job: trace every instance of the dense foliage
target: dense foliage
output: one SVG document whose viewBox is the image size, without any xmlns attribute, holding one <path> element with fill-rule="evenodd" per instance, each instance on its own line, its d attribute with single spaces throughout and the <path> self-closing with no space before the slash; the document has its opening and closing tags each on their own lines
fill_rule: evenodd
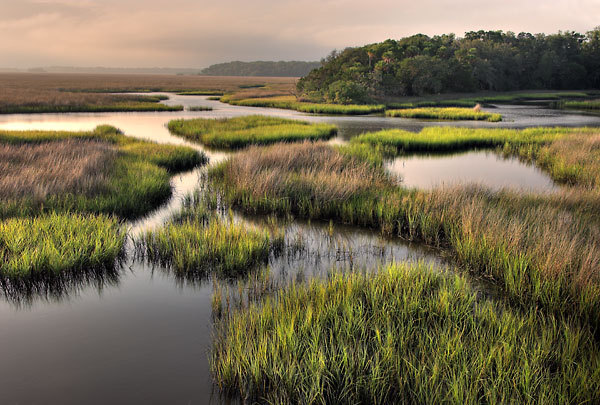
<svg viewBox="0 0 600 405">
<path fill-rule="evenodd" d="M 314 69 L 320 66 L 320 62 L 290 61 L 260 61 L 248 62 L 234 61 L 232 62 L 215 64 L 203 69 L 201 73 L 205 75 L 224 76 L 246 76 L 299 77 L 304 76 Z"/>
<path fill-rule="evenodd" d="M 312 71 L 298 82 L 298 92 L 306 99 L 343 103 L 356 102 L 366 102 L 374 98 L 401 96 L 416 96 L 449 92 L 492 91 L 502 91 L 526 89 L 553 89 L 600 88 L 600 27 L 584 35 L 576 32 L 560 32 L 552 35 L 493 31 L 467 32 L 463 38 L 458 38 L 453 34 L 430 37 L 420 34 L 398 40 L 389 39 L 383 42 L 331 53 L 322 63 L 321 67 Z"/>
</svg>

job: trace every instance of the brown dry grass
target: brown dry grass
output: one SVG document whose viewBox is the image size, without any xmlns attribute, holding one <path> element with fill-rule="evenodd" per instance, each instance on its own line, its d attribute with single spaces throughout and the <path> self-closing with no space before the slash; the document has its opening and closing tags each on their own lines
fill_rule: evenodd
<svg viewBox="0 0 600 405">
<path fill-rule="evenodd" d="M 252 147 L 238 154 L 224 166 L 226 178 L 236 182 L 230 186 L 238 190 L 246 190 L 256 198 L 294 194 L 301 195 L 310 195 L 310 198 L 318 201 L 345 200 L 353 196 L 372 190 L 388 188 L 392 182 L 386 174 L 357 159 L 346 156 L 322 142 L 305 142 L 301 144 L 277 144 L 266 148 Z"/>
<path fill-rule="evenodd" d="M 36 199 L 42 199 L 49 195 L 68 193 L 91 193 L 98 190 L 107 179 L 108 174 L 117 152 L 110 144 L 96 141 L 84 140 L 64 140 L 54 142 L 29 145 L 14 145 L 0 144 L 0 199 L 11 199 L 29 197 Z"/>
<path fill-rule="evenodd" d="M 216 90 L 230 92 L 242 91 L 239 86 L 260 82 L 266 84 L 264 91 L 279 94 L 289 94 L 295 87 L 295 78 L 218 77 L 204 76 L 148 75 L 90 74 L 43 74 L 21 73 L 0 74 L 0 106 L 27 105 L 100 105 L 111 104 L 115 102 L 131 99 L 131 96 L 80 92 L 84 90 L 100 91 L 104 90 L 117 91 L 157 90 L 164 91 L 199 90 Z M 260 89 L 247 90 L 253 93 L 260 92 Z"/>
</svg>

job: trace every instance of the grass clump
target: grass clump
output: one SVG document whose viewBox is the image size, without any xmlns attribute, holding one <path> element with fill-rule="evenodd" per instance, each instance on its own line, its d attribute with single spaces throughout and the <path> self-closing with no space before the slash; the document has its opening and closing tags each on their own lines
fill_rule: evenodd
<svg viewBox="0 0 600 405">
<path fill-rule="evenodd" d="M 279 142 L 294 142 L 306 140 L 328 139 L 337 133 L 336 126 L 325 124 L 311 124 L 307 122 L 262 116 L 245 116 L 236 118 L 216 119 L 209 119 L 173 120 L 169 122 L 168 127 L 171 132 L 183 136 L 188 139 L 214 148 L 239 148 L 254 144 L 264 145 Z"/>
<path fill-rule="evenodd" d="M 4 169 L 0 174 L 0 218 L 36 215 L 43 212 L 80 212 L 114 214 L 124 218 L 132 218 L 140 216 L 164 202 L 171 194 L 170 175 L 206 163 L 206 157 L 191 148 L 171 145 L 162 145 L 127 137 L 114 127 L 100 126 L 90 132 L 0 131 L 0 153 L 7 158 L 3 161 Z"/>
<path fill-rule="evenodd" d="M 297 101 L 296 97 L 292 96 L 261 97 L 253 98 L 243 98 L 239 99 L 232 96 L 223 96 L 220 101 L 230 104 L 240 106 L 274 108 L 289 109 L 307 113 L 324 114 L 362 115 L 382 112 L 386 109 L 384 105 L 351 105 L 335 104 L 315 103 L 303 102 Z"/>
<path fill-rule="evenodd" d="M 467 108 L 454 108 L 450 107 L 446 108 L 424 108 L 402 109 L 390 110 L 386 111 L 386 116 L 393 117 L 430 119 L 441 120 L 483 120 L 491 122 L 498 122 L 502 120 L 501 114 L 497 114 L 485 112 L 477 111 Z"/>
<path fill-rule="evenodd" d="M 270 252 L 278 249 L 283 242 L 283 234 L 277 233 L 272 236 L 269 232 L 250 228 L 241 224 L 236 224 L 232 218 L 223 218 L 204 201 L 195 201 L 189 199 L 180 213 L 175 216 L 174 220 L 158 230 L 146 232 L 136 243 L 137 251 L 152 262 L 167 265 L 177 274 L 184 277 L 203 276 L 213 273 L 223 277 L 232 277 L 245 274 L 258 265 L 267 263 Z"/>
<path fill-rule="evenodd" d="M 60 214 L 53 213 L 33 218 L 15 218 L 0 221 L 0 277 L 9 279 L 18 278 L 41 278 L 58 275 L 67 271 L 84 270 L 88 268 L 109 267 L 113 265 L 118 256 L 122 253 L 126 235 L 124 230 L 115 218 L 80 214 Z"/>
<path fill-rule="evenodd" d="M 292 285 L 277 295 L 230 314 L 216 324 L 211 366 L 216 382 L 222 390 L 253 403 L 481 403 L 594 403 L 600 399 L 600 354 L 593 336 L 575 323 L 544 315 L 532 308 L 522 313 L 487 300 L 480 300 L 462 277 L 441 275 L 424 266 L 391 265 L 375 275 L 334 275 L 329 281 L 314 281 L 308 285 Z"/>
</svg>

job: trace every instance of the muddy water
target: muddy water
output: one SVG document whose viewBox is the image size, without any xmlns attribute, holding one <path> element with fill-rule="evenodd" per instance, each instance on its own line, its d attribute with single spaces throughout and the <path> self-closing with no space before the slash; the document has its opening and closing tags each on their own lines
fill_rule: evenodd
<svg viewBox="0 0 600 405">
<path fill-rule="evenodd" d="M 177 279 L 164 268 L 151 266 L 129 258 L 111 277 L 72 284 L 66 283 L 60 290 L 25 296 L 0 296 L 0 404 L 156 403 L 189 404 L 219 403 L 223 401 L 214 392 L 207 360 L 211 343 L 211 305 L 212 285 L 210 281 L 187 282 Z M 296 222 L 286 225 L 286 243 L 301 249 L 289 249 L 280 256 L 269 258 L 272 276 L 283 281 L 327 276 L 330 267 L 361 268 L 391 261 L 420 260 L 433 263 L 443 263 L 436 252 L 397 240 L 383 240 L 376 232 L 319 223 Z M 260 113 L 285 117 L 302 117 L 312 121 L 332 122 L 340 127 L 339 141 L 363 132 L 394 127 L 417 130 L 423 126 L 441 124 L 380 117 L 339 117 L 309 116 L 289 111 L 234 107 L 197 97 L 172 96 L 168 104 L 202 105 L 213 106 L 212 112 L 11 115 L 0 116 L 0 129 L 88 130 L 105 123 L 119 127 L 128 135 L 166 143 L 189 144 L 180 138 L 171 136 L 165 126 L 170 119 L 196 117 L 226 117 Z M 506 116 L 501 126 L 559 125 L 600 125 L 600 118 L 562 113 L 552 117 L 534 107 L 497 109 Z M 181 205 L 181 197 L 195 189 L 203 168 L 173 177 L 174 196 L 169 203 L 142 220 L 129 224 L 131 235 L 159 226 Z M 406 160 L 390 163 L 389 168 L 402 164 L 397 170 L 409 181 L 420 187 L 441 174 L 439 170 L 421 180 L 417 178 L 434 160 L 415 162 Z M 226 154 L 207 151 L 212 162 L 226 158 Z M 491 123 L 463 123 L 468 126 L 499 126 Z M 503 166 L 494 166 L 491 172 L 509 170 Z M 513 174 L 521 178 L 524 172 L 518 171 Z"/>
</svg>

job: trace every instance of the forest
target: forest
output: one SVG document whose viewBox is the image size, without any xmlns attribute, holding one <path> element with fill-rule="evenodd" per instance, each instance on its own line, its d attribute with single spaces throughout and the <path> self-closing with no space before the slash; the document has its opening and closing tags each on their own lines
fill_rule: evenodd
<svg viewBox="0 0 600 405">
<path fill-rule="evenodd" d="M 481 30 L 468 32 L 461 39 L 454 34 L 447 34 L 431 37 L 419 34 L 397 40 L 389 39 L 382 42 L 333 52 L 321 61 L 321 67 L 312 71 L 297 83 L 298 96 L 306 100 L 339 103 L 366 103 L 375 100 L 404 96 L 419 96 L 443 93 L 545 89 L 596 89 L 600 87 L 600 26 L 585 34 L 572 31 L 559 32 L 552 35 Z"/>
</svg>

